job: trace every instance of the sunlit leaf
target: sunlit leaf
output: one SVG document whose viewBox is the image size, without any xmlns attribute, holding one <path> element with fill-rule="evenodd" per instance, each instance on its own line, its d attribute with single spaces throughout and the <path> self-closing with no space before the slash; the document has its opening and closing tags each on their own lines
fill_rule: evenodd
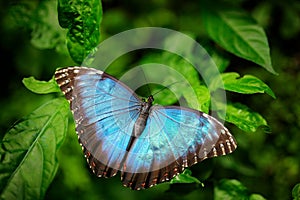
<svg viewBox="0 0 300 200">
<path fill-rule="evenodd" d="M 171 183 L 196 183 L 201 184 L 201 183 L 197 178 L 192 176 L 192 174 L 191 170 L 187 169 L 185 169 L 182 173 L 174 177 L 170 182 Z"/>
<path fill-rule="evenodd" d="M 59 87 L 58 88 L 56 81 L 55 82 L 54 78 L 50 79 L 47 83 L 47 81 L 41 81 L 37 80 L 33 77 L 28 77 L 30 78 L 24 78 L 22 81 L 26 88 L 35 93 L 40 94 L 46 94 L 54 92 L 59 92 L 61 91 Z"/>
<path fill-rule="evenodd" d="M 244 105 L 239 103 L 228 103 L 227 106 L 226 121 L 234 124 L 242 130 L 249 132 L 255 132 L 258 128 L 262 126 L 264 127 L 266 131 L 268 130 L 268 126 L 266 120 L 258 113 L 251 110 L 251 109 Z"/>
<path fill-rule="evenodd" d="M 67 0 L 58 0 L 58 17 L 60 26 L 68 29 L 67 38 L 67 46 L 70 54 L 72 58 L 76 63 L 81 64 L 87 55 L 99 44 L 100 40 L 100 25 L 102 18 L 102 6 L 100 0 L 75 0 L 71 3 Z"/>
<path fill-rule="evenodd" d="M 58 166 L 56 155 L 58 149 L 64 140 L 67 128 L 69 108 L 68 103 L 64 98 L 59 98 L 48 102 L 40 107 L 24 118 L 10 129 L 5 135 L 1 143 L 0 152 L 1 161 L 0 168 L 0 199 L 42 199 L 44 196 L 47 189 L 55 176 Z"/>
<path fill-rule="evenodd" d="M 251 75 L 245 75 L 242 77 L 237 73 L 233 72 L 231 73 L 225 73 L 221 74 L 225 89 L 225 90 L 246 94 L 262 93 L 266 93 L 275 98 L 275 94 L 273 92 L 266 84 L 256 77 Z"/>
<path fill-rule="evenodd" d="M 263 29 L 255 22 L 251 16 L 241 9 L 236 9 L 232 7 L 224 5 L 219 4 L 215 4 L 211 5 L 205 2 L 202 7 L 202 16 L 205 27 L 210 37 L 221 46 L 228 51 L 240 57 L 251 61 L 256 63 L 260 65 L 271 73 L 276 74 L 271 64 L 270 51 L 267 38 L 265 33 Z"/>
</svg>

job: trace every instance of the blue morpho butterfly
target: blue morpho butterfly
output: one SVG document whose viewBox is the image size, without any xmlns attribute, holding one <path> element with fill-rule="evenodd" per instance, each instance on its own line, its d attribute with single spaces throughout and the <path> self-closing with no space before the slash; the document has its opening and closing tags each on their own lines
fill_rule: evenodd
<svg viewBox="0 0 300 200">
<path fill-rule="evenodd" d="M 197 110 L 175 106 L 168 106 L 152 105 L 153 96 L 149 96 L 146 101 L 141 100 L 130 88 L 115 78 L 101 71 L 92 68 L 78 67 L 68 67 L 55 71 L 55 79 L 69 102 L 75 120 L 78 137 L 88 163 L 93 172 L 100 177 L 112 177 L 120 170 L 123 185 L 136 190 L 147 188 L 162 182 L 168 181 L 188 167 L 207 158 L 228 154 L 234 151 L 237 146 L 234 138 L 224 126 L 214 118 Z"/>
</svg>

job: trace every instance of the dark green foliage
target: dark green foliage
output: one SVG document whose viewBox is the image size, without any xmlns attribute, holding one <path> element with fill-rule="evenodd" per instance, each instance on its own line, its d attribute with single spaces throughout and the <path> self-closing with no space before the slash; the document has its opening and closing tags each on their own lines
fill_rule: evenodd
<svg viewBox="0 0 300 200">
<path fill-rule="evenodd" d="M 62 28 L 66 28 L 68 31 L 66 39 L 68 49 L 71 57 L 77 64 L 81 64 L 85 58 L 91 51 L 94 48 L 99 44 L 100 38 L 100 25 L 102 18 L 102 10 L 101 1 L 97 0 L 88 1 L 86 0 L 71 0 L 73 1 L 65 0 L 58 0 L 58 17 L 59 23 Z"/>
<path fill-rule="evenodd" d="M 300 3 L 296 1 L 234 1 L 174 1 L 168 0 L 144 1 L 103 1 L 91 0 L 58 1 L 35 0 L 10 3 L 2 1 L 1 20 L 1 54 L 6 61 L 1 74 L 3 96 L 0 100 L 1 106 L 0 181 L 0 199 L 125 199 L 204 199 L 299 199 L 300 165 L 299 151 L 300 110 L 299 101 L 300 97 L 297 87 L 300 83 L 299 70 L 300 41 L 298 36 L 300 32 Z M 110 179 L 100 179 L 90 173 L 84 159 L 74 131 L 74 121 L 70 120 L 68 132 L 69 104 L 60 95 L 60 91 L 53 78 L 55 68 L 81 64 L 88 54 L 94 50 L 101 40 L 125 30 L 145 26 L 156 26 L 167 27 L 187 34 L 198 41 L 208 51 L 221 73 L 221 77 L 227 96 L 227 113 L 224 117 L 219 113 L 218 104 L 214 110 L 212 104 L 216 103 L 210 96 L 220 89 L 218 80 L 212 82 L 209 89 L 192 65 L 185 60 L 168 52 L 144 51 L 137 53 L 130 53 L 119 58 L 108 68 L 108 72 L 117 77 L 137 65 L 151 63 L 160 63 L 171 67 L 182 74 L 196 94 L 196 99 L 181 84 L 174 84 L 173 88 L 185 101 L 187 106 L 206 112 L 218 113 L 220 117 L 225 119 L 228 127 L 237 139 L 238 148 L 234 154 L 205 161 L 186 170 L 169 183 L 165 183 L 144 191 L 132 191 L 122 186 L 118 176 Z M 164 105 L 176 104 L 178 99 L 168 91 L 157 85 L 149 85 L 152 93 L 160 91 L 155 97 L 155 102 Z M 160 76 L 172 83 L 178 81 L 172 74 L 161 74 L 159 69 L 154 69 L 144 74 L 151 76 Z M 186 54 L 193 52 L 193 47 L 181 41 L 173 45 L 180 49 Z M 147 96 L 149 91 L 139 90 L 142 96 Z M 12 123 L 20 118 L 13 127 L 9 129 Z M 102 3 L 104 8 L 102 25 Z"/>
</svg>

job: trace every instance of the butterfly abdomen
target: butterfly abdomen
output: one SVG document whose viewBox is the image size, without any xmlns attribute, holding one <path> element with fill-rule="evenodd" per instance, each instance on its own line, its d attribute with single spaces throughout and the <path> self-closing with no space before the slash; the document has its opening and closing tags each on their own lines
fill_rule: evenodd
<svg viewBox="0 0 300 200">
<path fill-rule="evenodd" d="M 153 99 L 154 101 L 153 96 L 149 96 L 147 102 L 143 102 L 143 104 L 141 106 L 140 113 L 134 125 L 133 131 L 132 132 L 132 136 L 135 137 L 139 137 L 145 129 L 149 114 L 150 109 L 152 105 Z"/>
<path fill-rule="evenodd" d="M 149 114 L 140 114 L 137 120 L 134 125 L 134 127 L 132 132 L 132 136 L 135 137 L 139 137 L 144 130 L 146 126 L 146 124 L 148 117 Z"/>
</svg>

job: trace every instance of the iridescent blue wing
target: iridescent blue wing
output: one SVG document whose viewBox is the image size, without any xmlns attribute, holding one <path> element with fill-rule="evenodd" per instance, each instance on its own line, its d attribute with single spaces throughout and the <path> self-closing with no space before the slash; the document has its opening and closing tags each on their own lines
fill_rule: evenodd
<svg viewBox="0 0 300 200">
<path fill-rule="evenodd" d="M 195 110 L 171 106 L 166 107 L 158 106 L 154 106 L 151 108 L 146 127 L 140 136 L 132 140 L 132 133 L 135 122 L 136 122 L 143 104 L 131 89 L 116 79 L 101 71 L 89 68 L 77 67 L 72 67 L 59 70 L 55 73 L 55 78 L 61 89 L 70 103 L 76 124 L 76 130 L 78 135 L 79 141 L 82 146 L 89 164 L 94 173 L 98 176 L 112 177 L 120 170 L 123 184 L 133 189 L 147 188 L 153 185 L 169 180 L 182 171 L 184 167 L 190 166 L 207 158 L 230 153 L 235 150 L 236 146 L 235 140 L 224 126 L 215 119 L 210 116 Z"/>
<path fill-rule="evenodd" d="M 79 141 L 83 149 L 88 162 L 94 173 L 98 176 L 110 177 L 115 175 L 117 171 L 122 170 L 121 164 L 126 156 L 126 150 L 133 128 L 134 123 L 137 119 L 142 102 L 137 97 L 132 90 L 116 79 L 101 71 L 90 68 L 78 67 L 70 67 L 56 71 L 55 78 L 62 91 L 65 95 L 70 104 L 76 125 L 76 131 L 78 135 Z"/>
<path fill-rule="evenodd" d="M 200 162 L 206 158 L 229 154 L 235 150 L 237 146 L 234 138 L 224 126 L 214 118 L 206 114 L 196 110 L 173 106 L 161 107 L 163 106 L 153 106 L 150 111 L 146 127 L 141 136 L 135 142 L 127 157 L 125 165 L 127 166 L 126 171 L 122 171 L 122 180 L 124 185 L 136 189 L 151 187 L 151 186 L 171 179 L 176 175 L 184 170 L 184 168 Z"/>
</svg>

